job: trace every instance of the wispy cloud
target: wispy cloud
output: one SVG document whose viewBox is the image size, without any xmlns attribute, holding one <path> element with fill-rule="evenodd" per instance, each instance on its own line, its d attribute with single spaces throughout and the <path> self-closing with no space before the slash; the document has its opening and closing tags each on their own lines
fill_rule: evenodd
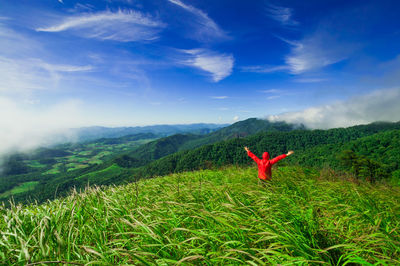
<svg viewBox="0 0 400 266">
<path fill-rule="evenodd" d="M 34 90 L 41 89 L 50 89 L 55 87 L 60 79 L 67 75 L 70 78 L 83 72 L 91 72 L 96 68 L 89 64 L 77 65 L 57 63 L 52 63 L 45 59 L 51 52 L 43 48 L 41 43 L 17 32 L 6 26 L 0 23 L 0 37 L 2 40 L 0 43 L 0 92 L 10 94 L 28 94 Z"/>
<path fill-rule="evenodd" d="M 267 99 L 270 100 L 276 99 L 282 97 L 279 95 L 271 95 L 273 96 L 268 96 Z"/>
<path fill-rule="evenodd" d="M 295 79 L 294 81 L 300 83 L 316 83 L 328 81 L 328 79 L 324 78 L 297 78 L 299 79 Z"/>
<path fill-rule="evenodd" d="M 202 70 L 210 74 L 214 82 L 217 82 L 225 78 L 231 74 L 233 69 L 234 61 L 234 57 L 230 54 L 223 54 L 204 49 L 194 49 L 190 50 L 182 50 L 187 56 L 188 58 L 181 62 L 182 64 L 194 67 Z"/>
<path fill-rule="evenodd" d="M 279 6 L 271 4 L 268 4 L 266 9 L 267 15 L 267 16 L 276 21 L 277 21 L 283 25 L 288 26 L 294 26 L 300 24 L 292 18 L 293 16 L 293 9 L 286 7 Z"/>
<path fill-rule="evenodd" d="M 55 86 L 57 86 L 58 81 L 63 78 L 63 74 L 92 71 L 93 67 L 89 65 L 80 66 L 70 65 L 52 64 L 39 59 L 17 59 L 2 57 L 0 57 L 0 91 L 10 93 L 25 93 L 37 89 L 50 89 Z"/>
<path fill-rule="evenodd" d="M 286 94 L 288 93 L 281 90 L 275 89 L 268 89 L 266 90 L 260 90 L 259 92 L 267 94 L 268 96 L 267 95 L 267 100 L 272 100 L 280 98 L 283 95 L 288 95 Z"/>
<path fill-rule="evenodd" d="M 39 61 L 37 65 L 50 72 L 84 72 L 93 70 L 93 67 L 90 65 L 81 66 L 67 65 L 51 64 L 41 61 Z"/>
<path fill-rule="evenodd" d="M 310 35 L 305 37 L 301 40 L 297 41 L 289 40 L 283 38 L 279 38 L 291 47 L 289 54 L 284 57 L 284 64 L 275 66 L 250 66 L 242 67 L 242 71 L 258 73 L 270 73 L 284 71 L 296 75 L 319 70 L 325 67 L 342 61 L 348 58 L 355 49 L 355 46 L 349 43 L 342 41 L 336 37 L 325 31 L 320 30 Z M 307 81 L 303 79 L 306 82 L 317 82 L 316 79 Z"/>
<path fill-rule="evenodd" d="M 261 90 L 258 92 L 270 94 L 273 93 L 282 93 L 282 91 L 277 89 L 269 89 L 265 90 Z"/>
<path fill-rule="evenodd" d="M 285 113 L 278 115 L 268 116 L 267 118 L 272 121 L 286 121 L 290 123 L 302 123 L 311 128 L 328 128 L 343 127 L 368 123 L 376 121 L 400 121 L 400 105 L 398 104 L 400 101 L 400 88 L 395 88 L 393 89 L 388 89 L 378 90 L 368 94 L 354 97 L 346 101 L 341 101 L 327 105 L 308 108 L 302 111 Z"/>
<path fill-rule="evenodd" d="M 241 67 L 241 69 L 243 72 L 262 73 L 270 73 L 280 71 L 290 70 L 289 66 L 283 65 L 281 66 L 247 66 Z"/>
<path fill-rule="evenodd" d="M 212 99 L 226 99 L 229 97 L 227 96 L 211 96 Z"/>
<path fill-rule="evenodd" d="M 194 38 L 203 41 L 207 41 L 211 38 L 223 39 L 228 37 L 226 33 L 205 13 L 201 10 L 195 7 L 186 4 L 179 0 L 167 0 L 170 2 L 180 7 L 194 15 L 195 19 L 194 23 L 197 25 L 195 33 L 190 35 Z M 184 23 L 191 23 L 191 20 L 188 20 Z"/>
<path fill-rule="evenodd" d="M 158 34 L 165 25 L 164 23 L 154 18 L 136 11 L 130 10 L 119 10 L 116 12 L 107 11 L 95 13 L 88 13 L 62 18 L 62 22 L 51 26 L 37 28 L 36 31 L 41 32 L 55 32 L 70 31 L 79 36 L 87 38 L 91 38 L 103 40 L 111 40 L 123 42 L 144 41 L 154 40 L 158 38 Z"/>
<path fill-rule="evenodd" d="M 285 63 L 289 70 L 292 74 L 300 74 L 312 70 L 319 69 L 323 67 L 337 63 L 347 58 L 351 49 L 347 44 L 341 43 L 328 33 L 318 32 L 317 33 L 303 39 L 303 40 L 296 42 L 292 41 L 289 43 L 292 47 L 290 54 L 285 57 Z"/>
</svg>

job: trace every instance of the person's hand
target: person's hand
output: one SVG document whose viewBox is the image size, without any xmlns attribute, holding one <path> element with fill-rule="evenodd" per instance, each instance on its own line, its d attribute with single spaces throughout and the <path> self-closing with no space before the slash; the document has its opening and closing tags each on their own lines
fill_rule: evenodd
<svg viewBox="0 0 400 266">
<path fill-rule="evenodd" d="M 249 150 L 247 146 L 244 147 L 244 148 L 247 153 Z"/>
<path fill-rule="evenodd" d="M 295 152 L 291 150 L 292 151 L 287 151 L 289 152 L 285 155 L 289 156 Z"/>
</svg>

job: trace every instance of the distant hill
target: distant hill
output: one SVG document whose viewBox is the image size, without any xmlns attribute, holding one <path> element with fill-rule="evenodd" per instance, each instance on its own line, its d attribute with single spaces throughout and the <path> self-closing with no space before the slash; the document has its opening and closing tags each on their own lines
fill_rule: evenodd
<svg viewBox="0 0 400 266">
<path fill-rule="evenodd" d="M 142 133 L 151 133 L 163 137 L 175 134 L 182 133 L 202 134 L 206 134 L 214 131 L 228 125 L 224 124 L 214 124 L 198 123 L 198 124 L 164 125 L 145 126 L 129 127 L 102 127 L 98 126 L 78 128 L 74 129 L 70 129 L 69 134 L 76 136 L 78 142 L 94 140 L 102 138 L 118 138 L 123 136 L 132 135 L 136 135 Z"/>
</svg>

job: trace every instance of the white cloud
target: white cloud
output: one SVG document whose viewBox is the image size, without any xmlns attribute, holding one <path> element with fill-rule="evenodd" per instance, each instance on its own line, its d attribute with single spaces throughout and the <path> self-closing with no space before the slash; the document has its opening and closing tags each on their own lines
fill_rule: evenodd
<svg viewBox="0 0 400 266">
<path fill-rule="evenodd" d="M 203 41 L 207 41 L 211 38 L 221 38 L 223 39 L 228 37 L 226 33 L 205 13 L 201 10 L 192 6 L 186 4 L 179 0 L 167 0 L 176 5 L 193 14 L 196 18 L 194 22 L 197 26 L 196 28 L 196 32 L 191 34 L 191 37 Z M 186 23 L 191 23 L 191 20 L 186 20 L 185 24 Z"/>
<path fill-rule="evenodd" d="M 50 64 L 45 62 L 39 61 L 37 65 L 42 68 L 50 72 L 84 72 L 93 70 L 93 67 L 90 65 L 81 66 L 67 65 Z"/>
<path fill-rule="evenodd" d="M 330 32 L 322 27 L 312 34 L 306 36 L 300 40 L 290 40 L 276 36 L 278 38 L 289 45 L 290 45 L 290 52 L 283 58 L 284 64 L 275 66 L 267 65 L 246 66 L 241 68 L 244 72 L 265 73 L 270 73 L 282 71 L 297 75 L 310 72 L 317 71 L 323 68 L 337 63 L 349 58 L 356 47 L 355 43 L 350 43 L 341 39 L 340 36 L 332 35 Z M 306 82 L 317 82 L 316 79 L 312 80 L 302 79 Z"/>
<path fill-rule="evenodd" d="M 266 9 L 267 13 L 267 16 L 271 18 L 272 19 L 277 21 L 283 25 L 287 26 L 291 26 L 298 25 L 298 22 L 296 21 L 292 18 L 293 14 L 293 9 L 285 7 L 273 5 L 274 4 L 268 4 Z"/>
<path fill-rule="evenodd" d="M 79 72 L 85 72 L 90 71 L 94 68 L 89 65 L 81 66 L 53 64 L 44 61 L 40 59 L 15 59 L 3 57 L 0 57 L 0 92 L 15 93 L 25 93 L 33 90 L 42 89 L 50 89 L 58 85 L 59 80 L 63 78 L 63 74 Z"/>
<path fill-rule="evenodd" d="M 63 22 L 50 26 L 35 29 L 40 32 L 55 32 L 70 31 L 79 36 L 103 40 L 111 40 L 123 42 L 144 41 L 154 40 L 158 38 L 158 34 L 165 24 L 147 15 L 131 10 L 119 10 L 116 12 L 107 11 L 95 13 L 87 13 L 76 16 L 67 17 L 63 19 Z"/>
<path fill-rule="evenodd" d="M 264 93 L 268 95 L 267 100 L 272 100 L 280 98 L 283 95 L 289 95 L 289 93 L 288 92 L 276 89 L 270 89 L 266 90 L 262 90 L 258 92 Z"/>
<path fill-rule="evenodd" d="M 245 72 L 262 73 L 270 73 L 280 71 L 290 70 L 289 66 L 283 65 L 281 66 L 249 66 L 241 67 L 241 70 Z"/>
<path fill-rule="evenodd" d="M 329 79 L 323 78 L 298 78 L 300 79 L 296 79 L 293 81 L 300 83 L 317 83 L 326 81 Z"/>
<path fill-rule="evenodd" d="M 226 99 L 229 97 L 227 96 L 211 96 L 212 99 Z"/>
<path fill-rule="evenodd" d="M 276 89 L 269 89 L 267 90 L 262 90 L 258 92 L 260 92 L 269 94 L 272 93 L 280 93 L 283 91 Z"/>
<path fill-rule="evenodd" d="M 296 42 L 291 42 L 289 43 L 292 47 L 290 54 L 285 57 L 285 63 L 289 70 L 293 74 L 300 74 L 305 72 L 322 68 L 339 62 L 347 58 L 349 54 L 350 48 L 346 45 L 337 41 L 334 37 L 327 33 L 319 32 L 311 36 L 307 37 L 300 41 Z"/>
<path fill-rule="evenodd" d="M 235 122 L 239 121 L 239 116 L 234 116 L 233 119 L 234 123 Z"/>
<path fill-rule="evenodd" d="M 65 137 L 72 137 L 67 135 L 66 129 L 70 127 L 82 126 L 81 102 L 78 100 L 68 100 L 45 108 L 39 111 L 30 107 L 23 103 L 19 103 L 11 98 L 0 96 L 0 139 L 2 144 L 0 146 L 0 156 L 13 151 L 26 151 L 35 148 L 39 146 L 52 144 L 56 141 L 55 136 L 60 134 Z"/>
<path fill-rule="evenodd" d="M 282 97 L 279 95 L 274 95 L 272 96 L 268 96 L 267 99 L 270 100 L 276 99 Z"/>
<path fill-rule="evenodd" d="M 341 101 L 322 106 L 308 108 L 302 111 L 296 112 L 290 112 L 277 115 L 268 116 L 267 119 L 274 121 L 285 121 L 291 123 L 302 123 L 311 128 L 320 128 L 322 129 L 340 127 L 345 127 L 360 124 L 370 123 L 376 121 L 400 121 L 400 91 L 399 87 L 394 89 L 386 89 L 378 90 L 368 94 L 354 97 L 346 101 Z"/>
<path fill-rule="evenodd" d="M 202 70 L 211 74 L 212 79 L 215 83 L 225 78 L 231 74 L 233 69 L 234 61 L 234 57 L 230 54 L 222 54 L 214 52 L 209 50 L 203 49 L 193 49 L 191 50 L 183 50 L 183 52 L 187 54 L 189 58 L 185 59 L 182 64 L 194 67 Z"/>
</svg>

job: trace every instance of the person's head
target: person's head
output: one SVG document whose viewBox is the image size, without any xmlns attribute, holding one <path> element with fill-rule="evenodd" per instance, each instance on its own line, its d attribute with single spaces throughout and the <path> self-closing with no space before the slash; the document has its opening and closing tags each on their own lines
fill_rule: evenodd
<svg viewBox="0 0 400 266">
<path fill-rule="evenodd" d="M 264 152 L 262 156 L 263 160 L 269 160 L 269 153 L 268 152 Z"/>
</svg>

